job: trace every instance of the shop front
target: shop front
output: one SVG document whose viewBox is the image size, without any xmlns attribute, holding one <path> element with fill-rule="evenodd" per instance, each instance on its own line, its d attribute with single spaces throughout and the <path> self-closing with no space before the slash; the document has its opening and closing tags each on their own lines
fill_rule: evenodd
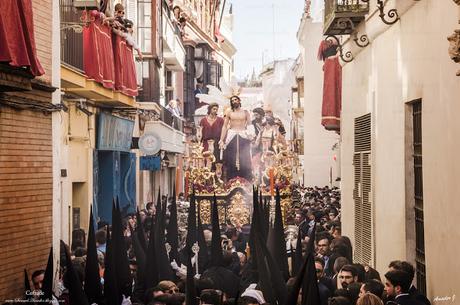
<svg viewBox="0 0 460 305">
<path fill-rule="evenodd" d="M 130 213 L 135 213 L 136 209 L 136 157 L 135 153 L 131 153 L 131 145 L 134 125 L 134 121 L 118 117 L 105 113 L 99 113 L 97 123 L 97 148 L 94 152 L 93 164 L 94 174 L 94 192 L 93 196 L 94 200 L 94 211 L 97 219 L 109 223 L 111 222 L 112 204 L 113 200 L 118 198 L 119 205 L 123 216 Z"/>
</svg>

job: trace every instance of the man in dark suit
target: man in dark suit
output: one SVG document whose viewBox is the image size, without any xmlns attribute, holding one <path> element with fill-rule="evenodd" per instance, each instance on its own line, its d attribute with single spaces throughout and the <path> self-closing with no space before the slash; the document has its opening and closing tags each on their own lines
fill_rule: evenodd
<svg viewBox="0 0 460 305">
<path fill-rule="evenodd" d="M 392 261 L 389 265 L 389 270 L 400 270 L 406 272 L 410 277 L 411 284 L 413 280 L 415 275 L 415 270 L 413 266 L 409 262 L 405 261 L 401 261 L 397 260 L 399 261 Z M 431 305 L 430 301 L 428 300 L 426 296 L 421 293 L 415 286 L 411 285 L 408 292 L 412 298 L 414 298 L 425 305 Z"/>
<path fill-rule="evenodd" d="M 324 277 L 324 260 L 318 257 L 316 258 L 315 259 L 315 263 L 316 273 L 318 281 L 318 287 L 321 303 L 320 305 L 326 305 L 328 304 L 328 300 L 332 295 L 332 287 L 328 286 L 330 285 L 329 279 Z"/>
<path fill-rule="evenodd" d="M 409 294 L 409 290 L 412 282 L 410 274 L 404 271 L 400 270 L 389 270 L 385 275 L 385 290 L 386 294 L 391 300 L 386 303 L 388 305 L 424 305 Z"/>
</svg>

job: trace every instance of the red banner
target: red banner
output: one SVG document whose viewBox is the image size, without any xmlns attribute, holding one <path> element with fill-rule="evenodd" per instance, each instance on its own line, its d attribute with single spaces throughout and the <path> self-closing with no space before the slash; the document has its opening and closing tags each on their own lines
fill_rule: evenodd
<svg viewBox="0 0 460 305">
<path fill-rule="evenodd" d="M 31 0 L 0 0 L 0 62 L 5 62 L 14 67 L 28 67 L 32 75 L 37 76 L 43 75 L 45 72 L 40 63 L 37 57 L 35 43 L 32 4 Z"/>
<path fill-rule="evenodd" d="M 114 62 L 112 46 L 112 35 L 110 26 L 100 24 L 102 23 L 98 19 L 95 21 L 90 23 L 89 26 L 84 28 L 83 33 L 83 54 L 84 70 L 88 78 L 94 80 L 107 88 L 113 89 L 115 81 Z"/>
<path fill-rule="evenodd" d="M 91 14 L 96 20 L 90 23 L 88 27 L 85 27 L 83 34 L 83 49 L 84 69 L 88 79 L 92 79 L 101 84 L 105 87 L 119 91 L 129 96 L 138 96 L 136 76 L 136 72 L 132 47 L 128 45 L 124 38 L 116 34 L 112 33 L 111 27 L 102 24 L 97 14 Z"/>
<path fill-rule="evenodd" d="M 128 45 L 125 39 L 118 35 L 113 34 L 113 43 L 114 41 L 113 49 L 114 55 L 115 77 L 115 89 L 120 91 L 125 94 L 131 96 L 137 96 L 138 94 L 136 76 L 136 72 L 134 62 L 134 58 L 133 51 L 132 47 Z"/>
</svg>

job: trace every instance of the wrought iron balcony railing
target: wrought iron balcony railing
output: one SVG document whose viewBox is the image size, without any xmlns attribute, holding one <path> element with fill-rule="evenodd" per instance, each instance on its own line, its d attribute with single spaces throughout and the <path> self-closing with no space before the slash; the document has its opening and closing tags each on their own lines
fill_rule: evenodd
<svg viewBox="0 0 460 305">
<path fill-rule="evenodd" d="M 183 119 L 173 115 L 170 111 L 165 108 L 166 107 L 161 106 L 161 110 L 160 117 L 161 121 L 162 121 L 169 126 L 170 126 L 176 130 L 183 132 Z"/>
<path fill-rule="evenodd" d="M 352 33 L 358 24 L 362 22 L 365 18 L 365 16 L 369 11 L 369 0 L 325 0 L 324 34 L 325 35 L 348 35 Z"/>
<path fill-rule="evenodd" d="M 76 9 L 73 5 L 72 0 L 60 0 L 61 31 L 61 58 L 62 62 L 80 71 L 84 71 L 83 64 L 83 36 L 82 32 L 83 30 L 80 18 L 81 14 L 78 14 Z"/>
<path fill-rule="evenodd" d="M 61 24 L 61 35 L 62 39 L 61 48 L 61 57 L 62 63 L 84 74 L 87 79 L 99 83 L 105 88 L 120 92 L 127 96 L 134 97 L 138 95 L 138 89 L 136 79 L 136 70 L 134 62 L 133 48 L 130 46 L 125 33 L 114 32 L 112 28 L 104 22 L 103 17 L 97 10 L 77 10 L 73 5 L 72 0 L 60 0 Z"/>
</svg>

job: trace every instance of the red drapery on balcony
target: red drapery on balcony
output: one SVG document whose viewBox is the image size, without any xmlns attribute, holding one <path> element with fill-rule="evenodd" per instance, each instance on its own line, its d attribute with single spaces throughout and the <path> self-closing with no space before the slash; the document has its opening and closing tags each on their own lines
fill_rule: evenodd
<svg viewBox="0 0 460 305">
<path fill-rule="evenodd" d="M 33 14 L 31 0 L 0 0 L 0 62 L 5 62 L 14 67 L 28 67 L 32 75 L 37 76 L 43 75 L 45 72 L 40 63 L 37 57 L 34 35 Z"/>
<path fill-rule="evenodd" d="M 129 96 L 138 96 L 136 76 L 136 72 L 132 47 L 127 44 L 125 39 L 118 35 L 112 33 L 111 28 L 107 25 L 102 25 L 98 12 L 94 11 L 90 14 L 95 20 L 90 23 L 88 27 L 85 27 L 83 34 L 83 53 L 84 69 L 86 74 L 89 79 L 93 79 L 97 82 L 101 83 L 104 87 L 117 90 Z"/>
<path fill-rule="evenodd" d="M 85 27 L 83 31 L 83 67 L 88 79 L 93 79 L 107 88 L 113 89 L 115 83 L 114 60 L 112 48 L 112 37 L 111 28 L 106 25 L 102 25 L 100 20 L 96 19 L 95 21 L 90 23 L 89 26 Z"/>
<path fill-rule="evenodd" d="M 340 122 L 342 99 L 342 68 L 339 61 L 337 53 L 337 45 L 329 40 L 321 42 L 318 53 L 318 59 L 319 59 L 324 61 L 323 69 L 324 73 L 323 92 L 322 115 L 321 123 L 326 130 L 330 130 L 340 132 Z"/>
<path fill-rule="evenodd" d="M 125 39 L 120 36 L 113 34 L 113 41 L 114 42 L 113 49 L 114 55 L 115 77 L 115 88 L 121 92 L 129 96 L 137 96 L 138 94 L 136 76 L 136 72 L 134 63 L 133 48 L 127 44 Z"/>
</svg>

